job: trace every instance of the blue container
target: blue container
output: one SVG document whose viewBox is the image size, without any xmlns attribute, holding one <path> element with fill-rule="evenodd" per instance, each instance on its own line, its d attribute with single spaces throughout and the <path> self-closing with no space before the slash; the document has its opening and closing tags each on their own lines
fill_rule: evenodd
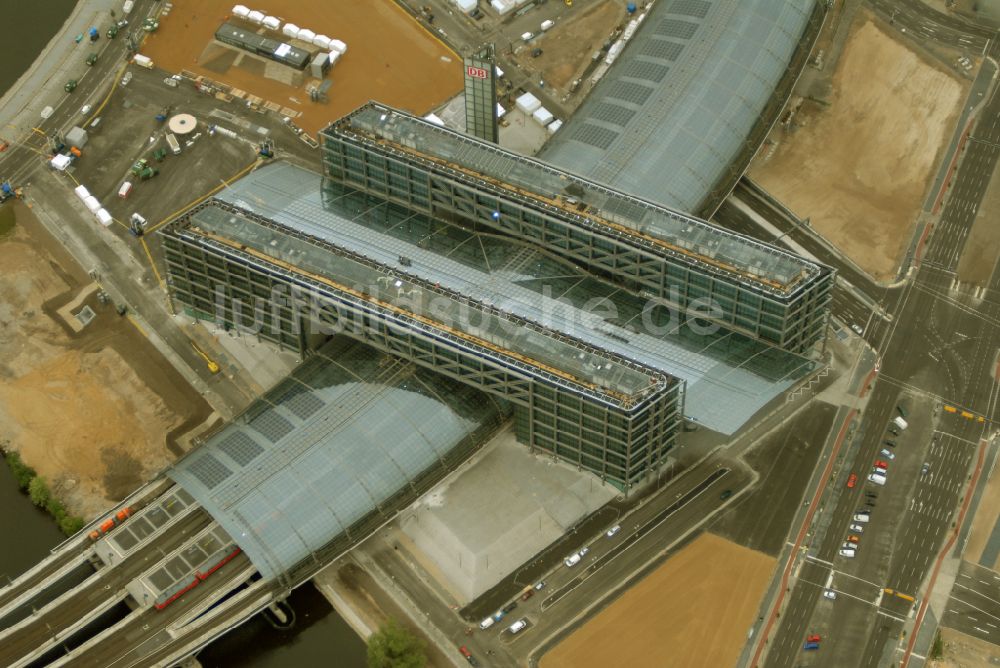
<svg viewBox="0 0 1000 668">
<path fill-rule="evenodd" d="M 635 13 L 637 8 L 635 3 L 631 2 L 629 2 L 626 6 L 627 11 L 630 15 Z"/>
</svg>

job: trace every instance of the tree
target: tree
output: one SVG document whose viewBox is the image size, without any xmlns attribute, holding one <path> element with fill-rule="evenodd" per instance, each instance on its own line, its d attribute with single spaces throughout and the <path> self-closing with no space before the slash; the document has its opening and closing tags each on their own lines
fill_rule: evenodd
<svg viewBox="0 0 1000 668">
<path fill-rule="evenodd" d="M 381 628 L 368 639 L 367 652 L 367 664 L 369 668 L 423 668 L 428 661 L 424 651 L 424 642 L 395 620 L 390 618 Z"/>
<path fill-rule="evenodd" d="M 19 485 L 23 490 L 27 490 L 32 479 L 36 476 L 36 472 L 30 467 L 25 464 L 17 452 L 11 451 L 7 451 L 5 457 L 8 465 Z"/>
<path fill-rule="evenodd" d="M 928 658 L 935 660 L 940 660 L 943 658 L 944 650 L 944 643 L 939 630 L 936 634 Z"/>
<path fill-rule="evenodd" d="M 30 480 L 28 488 L 29 497 L 34 504 L 39 507 L 45 508 L 50 499 L 50 493 L 44 481 L 39 475 Z"/>
</svg>

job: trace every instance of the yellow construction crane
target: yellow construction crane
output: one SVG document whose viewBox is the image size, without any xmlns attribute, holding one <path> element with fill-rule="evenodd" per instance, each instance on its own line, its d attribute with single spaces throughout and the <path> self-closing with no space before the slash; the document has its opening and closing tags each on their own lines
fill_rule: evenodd
<svg viewBox="0 0 1000 668">
<path fill-rule="evenodd" d="M 192 340 L 191 344 L 196 353 L 203 358 L 207 365 L 208 369 L 213 375 L 220 371 L 220 366 L 213 360 Z"/>
</svg>

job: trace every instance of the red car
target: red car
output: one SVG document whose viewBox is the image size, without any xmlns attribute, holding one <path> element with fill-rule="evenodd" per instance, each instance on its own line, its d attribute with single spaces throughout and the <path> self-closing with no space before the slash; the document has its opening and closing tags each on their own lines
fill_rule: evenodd
<svg viewBox="0 0 1000 668">
<path fill-rule="evenodd" d="M 820 642 L 821 640 L 821 636 L 817 634 L 813 634 L 808 636 L 807 637 L 807 642 Z"/>
<path fill-rule="evenodd" d="M 873 463 L 875 467 L 887 468 L 888 467 L 888 463 L 882 460 L 877 460 Z"/>
<path fill-rule="evenodd" d="M 851 473 L 847 481 L 847 488 L 854 488 L 856 484 L 857 479 L 857 475 L 855 473 Z"/>
</svg>

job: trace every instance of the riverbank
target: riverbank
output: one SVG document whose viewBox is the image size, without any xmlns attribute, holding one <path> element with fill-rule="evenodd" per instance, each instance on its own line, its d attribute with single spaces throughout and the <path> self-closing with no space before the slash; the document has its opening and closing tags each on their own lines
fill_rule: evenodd
<svg viewBox="0 0 1000 668">
<path fill-rule="evenodd" d="M 10 140 L 15 140 L 23 136 L 39 123 L 41 110 L 46 106 L 56 106 L 65 96 L 63 85 L 84 67 L 84 57 L 80 54 L 85 45 L 75 43 L 75 36 L 86 31 L 92 25 L 104 25 L 109 23 L 111 10 L 121 11 L 121 0 L 79 0 L 72 12 L 31 65 L 8 89 L 0 99 L 0 135 Z"/>
</svg>

